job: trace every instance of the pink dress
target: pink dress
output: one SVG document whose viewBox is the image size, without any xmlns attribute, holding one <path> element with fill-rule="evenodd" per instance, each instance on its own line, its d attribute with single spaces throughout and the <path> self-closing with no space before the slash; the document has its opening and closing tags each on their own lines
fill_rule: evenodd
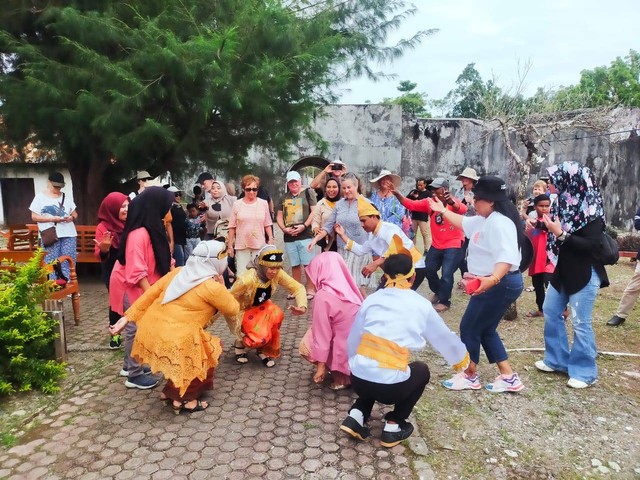
<svg viewBox="0 0 640 480">
<path fill-rule="evenodd" d="M 272 225 L 268 202 L 258 197 L 254 203 L 247 203 L 242 199 L 234 202 L 229 222 L 229 228 L 235 228 L 235 250 L 241 250 L 247 249 L 258 250 L 265 244 L 265 228 Z"/>
<path fill-rule="evenodd" d="M 126 295 L 130 306 L 145 292 L 137 285 L 140 280 L 146 277 L 151 285 L 161 278 L 156 268 L 156 262 L 149 234 L 145 228 L 139 228 L 130 232 L 126 244 L 126 265 L 124 266 L 118 261 L 116 261 L 111 275 L 109 295 L 111 309 L 120 315 L 124 315 L 124 300 Z"/>
<path fill-rule="evenodd" d="M 342 257 L 337 252 L 324 252 L 315 257 L 306 269 L 307 274 L 316 287 L 316 294 L 313 302 L 309 361 L 325 363 L 329 371 L 338 372 L 348 377 L 350 374 L 347 351 L 347 338 L 363 299 L 361 294 Z"/>
</svg>

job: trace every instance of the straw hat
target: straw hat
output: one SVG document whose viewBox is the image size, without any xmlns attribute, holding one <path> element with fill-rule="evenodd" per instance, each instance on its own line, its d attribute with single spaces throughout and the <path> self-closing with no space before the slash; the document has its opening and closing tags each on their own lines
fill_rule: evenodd
<svg viewBox="0 0 640 480">
<path fill-rule="evenodd" d="M 379 182 L 382 178 L 386 177 L 390 177 L 395 187 L 399 187 L 402 181 L 400 176 L 392 173 L 390 170 L 383 169 L 378 176 L 370 181 L 374 188 L 379 189 L 380 187 Z"/>
<path fill-rule="evenodd" d="M 461 180 L 462 177 L 470 179 L 476 181 L 480 178 L 477 174 L 476 170 L 470 167 L 467 167 L 458 175 L 457 180 Z"/>
</svg>

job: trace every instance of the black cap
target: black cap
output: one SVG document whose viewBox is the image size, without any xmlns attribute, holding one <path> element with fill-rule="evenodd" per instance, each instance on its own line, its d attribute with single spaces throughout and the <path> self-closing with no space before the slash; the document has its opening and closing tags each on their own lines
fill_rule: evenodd
<svg viewBox="0 0 640 480">
<path fill-rule="evenodd" d="M 215 179 L 213 175 L 211 173 L 207 172 L 204 172 L 200 174 L 196 182 L 197 184 L 201 184 L 202 185 L 204 181 L 209 180 L 213 180 Z"/>
<path fill-rule="evenodd" d="M 64 177 L 61 172 L 51 172 L 49 175 L 48 179 L 51 183 L 53 186 L 61 188 L 65 186 L 65 182 Z"/>
<path fill-rule="evenodd" d="M 508 200 L 506 184 L 500 177 L 487 175 L 479 178 L 472 190 L 474 194 L 475 198 L 484 200 L 495 201 L 501 201 Z"/>
</svg>

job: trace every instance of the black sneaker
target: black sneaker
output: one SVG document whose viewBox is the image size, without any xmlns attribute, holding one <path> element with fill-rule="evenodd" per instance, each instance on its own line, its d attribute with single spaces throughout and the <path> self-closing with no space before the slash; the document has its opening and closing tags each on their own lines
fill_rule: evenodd
<svg viewBox="0 0 640 480">
<path fill-rule="evenodd" d="M 414 428 L 412 424 L 408 422 L 404 422 L 400 427 L 400 431 L 392 432 L 383 431 L 380 440 L 381 445 L 388 448 L 398 445 L 402 441 L 408 438 L 413 432 Z"/>
<path fill-rule="evenodd" d="M 148 389 L 154 388 L 159 382 L 157 379 L 150 375 L 145 375 L 143 374 L 133 378 L 129 378 L 125 381 L 125 385 L 127 388 Z"/>
<path fill-rule="evenodd" d="M 617 316 L 618 315 L 614 315 L 606 324 L 609 326 L 617 326 L 622 325 L 625 321 L 627 319 Z"/>
<path fill-rule="evenodd" d="M 345 420 L 341 423 L 340 429 L 356 439 L 363 440 L 370 436 L 370 433 L 368 428 L 361 425 L 351 416 L 347 416 Z"/>
<path fill-rule="evenodd" d="M 121 335 L 117 334 L 112 336 L 111 337 L 109 347 L 111 349 L 117 349 L 121 347 L 122 345 Z"/>
</svg>

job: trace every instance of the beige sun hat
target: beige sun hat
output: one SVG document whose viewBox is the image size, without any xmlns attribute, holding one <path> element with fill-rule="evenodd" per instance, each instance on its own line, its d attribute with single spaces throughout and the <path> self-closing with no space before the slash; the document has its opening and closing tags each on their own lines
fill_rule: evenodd
<svg viewBox="0 0 640 480">
<path fill-rule="evenodd" d="M 395 174 L 388 170 L 383 169 L 378 176 L 370 181 L 374 188 L 379 189 L 380 187 L 379 182 L 382 178 L 386 177 L 390 177 L 395 187 L 399 187 L 402 181 L 401 177 L 399 175 Z"/>
<path fill-rule="evenodd" d="M 476 170 L 470 167 L 467 167 L 458 175 L 457 180 L 460 180 L 462 177 L 470 179 L 476 181 L 480 178 L 477 174 Z"/>
</svg>

